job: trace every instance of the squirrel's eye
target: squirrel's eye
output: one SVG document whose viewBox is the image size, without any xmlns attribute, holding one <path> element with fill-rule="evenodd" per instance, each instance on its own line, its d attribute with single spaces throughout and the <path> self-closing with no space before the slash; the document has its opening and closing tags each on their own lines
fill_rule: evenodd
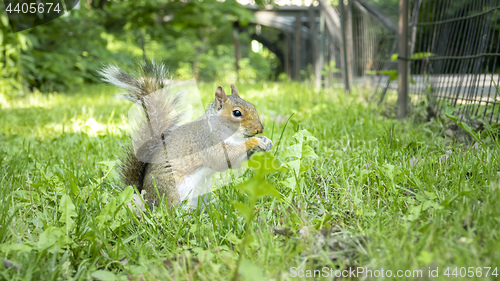
<svg viewBox="0 0 500 281">
<path fill-rule="evenodd" d="M 234 117 L 241 117 L 242 115 L 241 111 L 239 110 L 234 110 L 232 113 Z"/>
</svg>

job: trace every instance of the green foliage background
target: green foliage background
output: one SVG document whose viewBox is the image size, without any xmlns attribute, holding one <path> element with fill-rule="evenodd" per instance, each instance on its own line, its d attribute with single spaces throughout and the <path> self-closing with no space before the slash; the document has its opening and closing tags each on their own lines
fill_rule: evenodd
<svg viewBox="0 0 500 281">
<path fill-rule="evenodd" d="M 133 64 L 144 58 L 162 61 L 169 66 L 172 75 L 182 79 L 196 78 L 200 81 L 226 80 L 232 82 L 236 80 L 233 34 L 233 23 L 247 27 L 252 15 L 234 0 L 220 2 L 215 0 L 201 1 L 159 1 L 153 0 L 131 1 L 102 1 L 82 1 L 79 6 L 60 18 L 25 31 L 12 33 L 5 11 L 0 12 L 0 93 L 11 96 L 35 89 L 43 91 L 63 91 L 77 88 L 87 83 L 97 82 L 96 71 L 105 63 Z M 271 78 L 270 65 L 275 58 L 272 54 L 257 54 L 250 50 L 250 40 L 248 35 L 241 33 L 239 37 L 242 56 L 239 75 L 242 82 L 251 82 Z"/>
</svg>

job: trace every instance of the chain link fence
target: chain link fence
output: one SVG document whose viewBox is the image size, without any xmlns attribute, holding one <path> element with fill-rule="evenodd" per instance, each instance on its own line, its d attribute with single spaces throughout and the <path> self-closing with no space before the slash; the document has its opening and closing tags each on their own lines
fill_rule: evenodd
<svg viewBox="0 0 500 281">
<path fill-rule="evenodd" d="M 434 112 L 442 110 L 446 106 L 458 107 L 457 112 L 462 119 L 481 118 L 489 123 L 498 122 L 500 113 L 499 83 L 500 61 L 500 0 L 418 0 L 413 2 L 418 18 L 416 25 L 415 47 L 413 55 L 410 59 L 410 68 L 414 83 L 410 87 L 411 93 L 427 96 L 431 107 Z"/>
<path fill-rule="evenodd" d="M 391 63 L 386 61 L 384 65 L 385 69 L 374 69 L 378 75 L 379 82 L 376 91 L 380 100 L 384 99 L 387 89 L 397 90 L 398 65 L 402 61 L 407 63 L 410 71 L 410 77 L 408 81 L 408 93 L 412 102 L 427 99 L 429 107 L 429 117 L 450 107 L 456 107 L 455 114 L 463 121 L 468 121 L 479 118 L 489 123 L 498 123 L 500 115 L 500 91 L 498 86 L 500 82 L 500 0 L 412 0 L 408 6 L 409 19 L 407 27 L 403 29 L 408 39 L 408 52 L 406 56 L 399 54 L 398 60 L 394 60 L 397 56 L 392 56 Z M 389 8 L 380 7 L 379 1 L 371 0 L 366 0 L 366 4 L 379 8 L 381 12 L 394 14 L 395 5 Z M 397 48 L 395 54 L 400 52 Z M 393 17 L 387 16 L 394 21 Z"/>
</svg>

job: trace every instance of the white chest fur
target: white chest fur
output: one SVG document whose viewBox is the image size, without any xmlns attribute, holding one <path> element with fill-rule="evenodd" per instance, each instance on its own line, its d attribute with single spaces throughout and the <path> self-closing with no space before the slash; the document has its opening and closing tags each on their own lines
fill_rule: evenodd
<svg viewBox="0 0 500 281">
<path fill-rule="evenodd" d="M 211 192 L 211 178 L 215 171 L 207 167 L 201 167 L 196 170 L 193 174 L 185 176 L 183 181 L 177 184 L 178 188 L 179 196 L 181 201 L 188 200 L 192 201 L 200 196 L 204 195 Z"/>
<path fill-rule="evenodd" d="M 243 144 L 246 140 L 243 134 L 238 131 L 235 132 L 235 133 L 228 138 L 222 141 L 225 142 L 223 143 L 234 145 L 239 145 Z"/>
<path fill-rule="evenodd" d="M 245 146 L 245 141 L 247 140 L 241 132 L 237 131 L 232 135 L 228 138 L 224 140 L 224 144 L 231 145 L 233 150 L 238 151 L 237 156 L 230 157 L 229 161 L 230 160 L 232 168 L 235 169 L 240 168 L 242 162 L 248 159 Z"/>
<path fill-rule="evenodd" d="M 203 196 L 211 192 L 212 177 L 216 171 L 206 167 L 200 167 L 193 174 L 185 175 L 182 182 L 177 183 L 177 186 L 179 194 L 179 198 L 181 202 L 186 200 L 190 201 L 190 206 L 196 206 L 199 197 Z M 233 146 L 233 150 L 241 149 L 243 153 L 237 153 L 238 156 L 234 159 L 229 159 L 233 168 L 239 168 L 240 164 L 247 159 L 245 144 L 246 139 L 242 133 L 239 130 L 223 141 L 226 144 Z M 227 157 L 226 155 L 219 155 L 222 160 Z"/>
</svg>

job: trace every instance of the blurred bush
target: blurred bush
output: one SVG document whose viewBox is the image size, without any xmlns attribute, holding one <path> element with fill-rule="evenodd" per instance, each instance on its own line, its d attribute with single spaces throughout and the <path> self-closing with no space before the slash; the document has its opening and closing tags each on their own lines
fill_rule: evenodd
<svg viewBox="0 0 500 281">
<path fill-rule="evenodd" d="M 12 34 L 6 13 L 0 13 L 0 92 L 8 97 L 36 89 L 46 92 L 57 91 L 69 91 L 84 84 L 98 82 L 96 72 L 103 64 L 114 63 L 131 65 L 145 58 L 164 61 L 170 68 L 172 74 L 181 79 L 195 78 L 200 81 L 214 81 L 235 82 L 238 77 L 235 70 L 234 42 L 232 32 L 235 21 L 241 26 L 246 26 L 251 18 L 251 14 L 234 0 L 219 1 L 215 0 L 193 1 L 174 1 L 144 0 L 136 1 L 114 0 L 90 0 L 80 2 L 79 6 L 60 18 L 25 31 Z M 253 82 L 271 77 L 271 65 L 276 58 L 268 53 L 254 53 L 249 49 L 250 40 L 247 34 L 239 34 L 242 56 L 239 74 L 240 81 Z"/>
</svg>

